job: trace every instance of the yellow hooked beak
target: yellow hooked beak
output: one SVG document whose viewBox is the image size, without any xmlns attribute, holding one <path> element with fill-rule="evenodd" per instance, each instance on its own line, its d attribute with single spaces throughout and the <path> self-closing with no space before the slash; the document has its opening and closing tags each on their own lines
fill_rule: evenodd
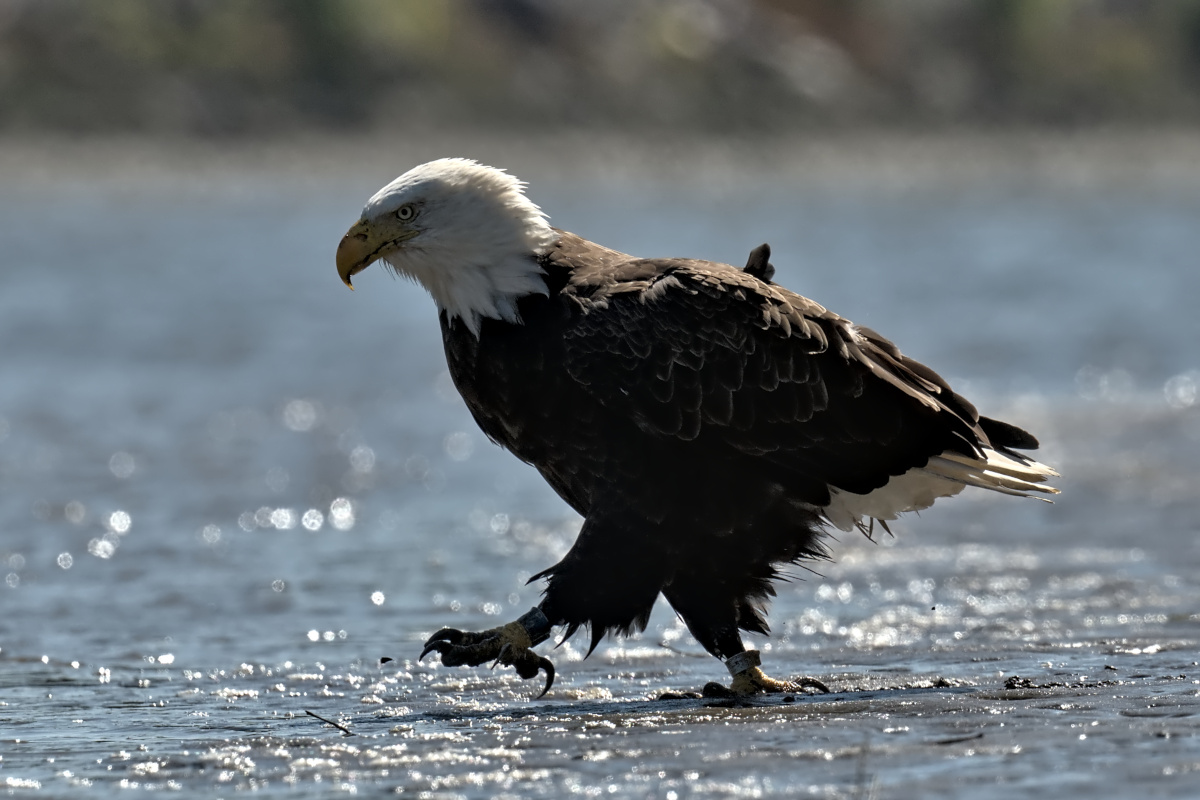
<svg viewBox="0 0 1200 800">
<path fill-rule="evenodd" d="M 339 276 L 348 287 L 353 289 L 351 278 L 380 258 L 388 251 L 416 235 L 418 231 L 400 226 L 376 226 L 366 220 L 361 220 L 350 228 L 338 245 L 335 258 Z"/>
</svg>

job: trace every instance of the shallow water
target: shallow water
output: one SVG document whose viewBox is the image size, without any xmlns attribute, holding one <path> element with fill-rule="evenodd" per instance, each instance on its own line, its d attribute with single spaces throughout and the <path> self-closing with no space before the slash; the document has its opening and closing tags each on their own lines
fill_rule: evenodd
<svg viewBox="0 0 1200 800">
<path fill-rule="evenodd" d="M 1067 796 L 1194 796 L 1200 786 L 1200 498 L 1199 316 L 1200 182 L 1066 183 L 1023 171 L 1000 181 L 794 179 L 794 172 L 705 179 L 617 170 L 601 181 L 551 161 L 519 171 L 557 224 L 631 253 L 695 255 L 740 263 L 754 244 L 771 241 L 779 281 L 886 335 L 952 379 L 983 411 L 1031 428 L 1064 476 L 1056 505 L 971 493 L 893 526 L 895 538 L 839 535 L 833 558 L 781 585 L 770 616 L 776 637 L 756 640 L 770 673 L 820 675 L 836 694 L 734 708 L 699 700 L 653 701 L 661 691 L 695 689 L 725 673 L 662 607 L 643 636 L 606 643 L 587 661 L 573 641 L 551 651 L 560 678 L 545 699 L 509 672 L 414 663 L 423 637 L 442 625 L 479 629 L 509 620 L 538 601 L 526 579 L 564 553 L 579 523 L 533 472 L 482 439 L 447 381 L 432 303 L 416 288 L 371 269 L 347 293 L 332 270 L 332 249 L 368 195 L 406 164 L 230 164 L 215 156 L 135 170 L 46 153 L 0 187 L 0 558 L 0 787 L 22 797 L 175 790 L 191 795 L 425 792 L 428 797 L 562 796 L 669 797 L 1009 797 L 1035 791 Z"/>
</svg>

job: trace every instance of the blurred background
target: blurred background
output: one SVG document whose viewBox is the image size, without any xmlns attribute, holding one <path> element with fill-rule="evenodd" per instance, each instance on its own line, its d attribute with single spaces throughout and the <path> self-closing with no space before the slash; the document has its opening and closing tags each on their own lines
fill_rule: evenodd
<svg viewBox="0 0 1200 800">
<path fill-rule="evenodd" d="M 426 709 L 507 708 L 529 694 L 511 674 L 414 664 L 422 637 L 442 625 L 487 628 L 525 611 L 540 595 L 523 581 L 563 555 L 580 522 L 532 471 L 483 439 L 448 381 L 433 304 L 419 288 L 369 269 L 346 291 L 333 268 L 335 246 L 371 193 L 418 162 L 468 155 L 519 175 L 556 225 L 628 253 L 743 262 L 753 246 L 771 243 L 778 282 L 878 331 L 941 373 L 985 412 L 1031 429 L 1063 477 L 1056 505 L 969 494 L 894 525 L 895 539 L 834 541 L 835 561 L 782 586 L 771 617 L 774 670 L 828 676 L 839 688 L 909 684 L 985 686 L 1006 674 L 1091 673 L 1132 663 L 1149 676 L 1188 673 L 1200 636 L 1200 264 L 1200 0 L 0 0 L 0 689 L 0 783 L 140 780 L 259 789 L 282 775 L 349 780 L 325 757 L 289 760 L 299 699 L 329 715 L 417 714 L 410 758 L 442 753 L 450 739 Z M 1173 768 L 1187 797 L 1198 736 L 1138 739 L 1118 717 L 1087 770 L 1075 770 L 1071 713 L 1020 730 L 1020 745 L 1048 761 L 1023 773 L 1011 751 L 942 771 L 948 752 L 911 744 L 944 736 L 941 713 L 921 705 L 878 762 L 893 796 L 942 796 L 1028 774 L 1061 781 L 1060 796 L 1134 793 Z M 642 638 L 608 643 L 586 663 L 570 642 L 552 653 L 561 677 L 551 700 L 628 700 L 724 677 L 663 608 Z M 770 770 L 781 793 L 850 797 L 859 743 L 886 723 L 869 708 Z M 553 778 L 521 789 L 556 797 L 588 782 L 573 739 L 542 752 Z M 666 752 L 649 759 L 673 776 L 683 767 L 749 787 L 767 768 L 709 756 L 702 762 Z M 364 754 L 357 780 L 384 786 L 409 767 Z M 135 772 L 130 742 L 149 748 L 161 773 Z M 449 771 L 472 775 L 482 757 L 466 743 Z M 636 750 L 603 768 L 619 775 L 646 761 Z M 462 791 L 494 796 L 507 778 L 493 776 Z M 1123 688 L 1138 709 L 1167 689 Z M 672 791 L 704 793 L 705 782 L 678 779 Z M 532 717 L 530 736 L 555 745 Z"/>
<path fill-rule="evenodd" d="M 1200 116 L 1200 3 L 1190 0 L 614 0 L 605 3 L 541 0 L 474 1 L 470 0 L 161 0 L 4 0 L 0 7 L 0 130 L 209 135 L 282 135 L 304 130 L 359 133 L 370 129 L 437 130 L 485 127 L 519 132 L 551 126 L 654 133 L 759 134 L 869 126 L 1021 125 L 1085 126 L 1100 123 L 1191 123 Z"/>
</svg>

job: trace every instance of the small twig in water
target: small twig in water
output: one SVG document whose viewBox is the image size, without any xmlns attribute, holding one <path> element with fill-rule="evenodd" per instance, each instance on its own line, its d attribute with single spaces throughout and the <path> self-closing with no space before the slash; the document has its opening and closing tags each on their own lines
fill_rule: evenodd
<svg viewBox="0 0 1200 800">
<path fill-rule="evenodd" d="M 959 736 L 954 736 L 942 739 L 931 742 L 936 745 L 950 745 L 984 738 L 984 733 L 981 731 L 973 733 Z"/>
<path fill-rule="evenodd" d="M 870 731 L 866 730 L 864 734 L 863 743 L 860 749 L 858 761 L 856 766 L 855 783 L 853 796 L 854 800 L 873 800 L 877 797 L 878 779 L 877 775 L 868 775 L 867 768 L 867 761 L 870 743 Z"/>
<path fill-rule="evenodd" d="M 309 710 L 305 710 L 306 714 L 340 730 L 347 736 L 351 736 L 355 735 L 351 730 L 339 723 L 323 717 Z"/>
</svg>

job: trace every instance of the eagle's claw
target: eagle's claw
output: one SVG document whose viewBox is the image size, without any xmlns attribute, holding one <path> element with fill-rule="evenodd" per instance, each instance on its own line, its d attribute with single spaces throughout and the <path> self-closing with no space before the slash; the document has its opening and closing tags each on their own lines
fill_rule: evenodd
<svg viewBox="0 0 1200 800">
<path fill-rule="evenodd" d="M 703 690 L 703 696 L 711 698 L 742 698 L 760 694 L 799 694 L 811 690 L 821 693 L 831 693 L 830 689 L 820 680 L 810 677 L 800 677 L 793 681 L 783 681 L 772 678 L 756 668 L 735 676 L 729 688 L 714 682 L 707 683 Z"/>
<path fill-rule="evenodd" d="M 435 650 L 444 655 L 448 652 L 448 648 L 462 645 L 468 636 L 479 637 L 478 633 L 466 633 L 456 629 L 442 628 L 431 636 L 425 643 L 422 651 L 418 659 L 419 663 L 427 655 Z M 452 664 L 443 660 L 448 666 L 456 666 L 463 662 Z"/>
<path fill-rule="evenodd" d="M 546 674 L 545 687 L 535 700 L 545 695 L 552 686 L 555 678 L 555 669 L 551 661 L 533 652 L 527 631 L 518 623 L 511 623 L 501 627 L 480 632 L 466 632 L 449 628 L 440 629 L 426 641 L 418 662 L 431 652 L 438 651 L 444 666 L 478 666 L 491 661 L 493 668 L 500 664 L 514 667 L 521 679 L 531 679 L 544 670 Z"/>
</svg>

